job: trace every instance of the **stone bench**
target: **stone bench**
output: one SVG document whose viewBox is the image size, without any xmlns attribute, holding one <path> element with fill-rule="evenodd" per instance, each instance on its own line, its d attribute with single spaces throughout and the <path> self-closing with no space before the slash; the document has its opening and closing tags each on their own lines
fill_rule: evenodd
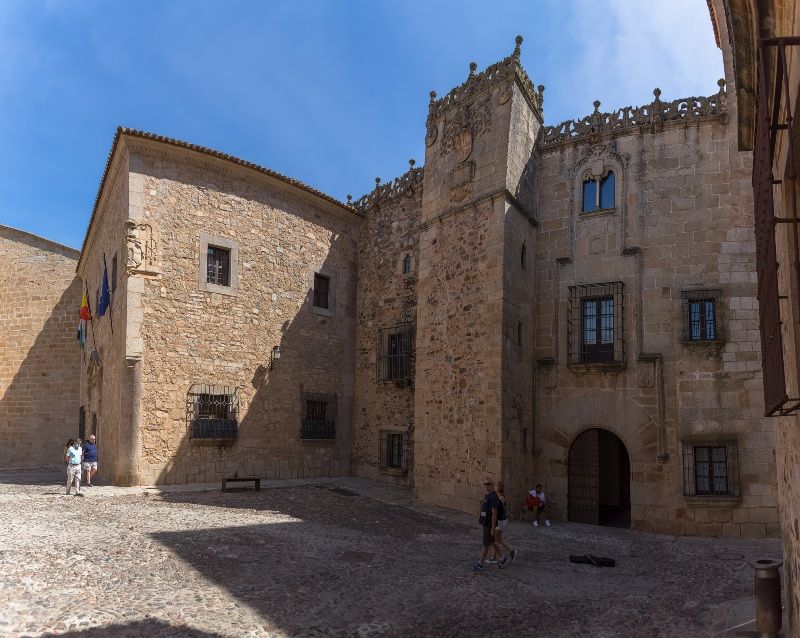
<svg viewBox="0 0 800 638">
<path fill-rule="evenodd" d="M 227 483 L 242 482 L 254 482 L 254 487 L 255 491 L 260 491 L 261 479 L 260 477 L 237 477 L 235 478 L 228 478 L 222 480 L 222 492 L 227 492 Z"/>
</svg>

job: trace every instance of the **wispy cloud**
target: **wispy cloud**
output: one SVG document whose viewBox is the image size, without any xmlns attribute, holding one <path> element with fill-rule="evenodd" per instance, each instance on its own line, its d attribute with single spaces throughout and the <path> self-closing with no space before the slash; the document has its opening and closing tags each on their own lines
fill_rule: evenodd
<svg viewBox="0 0 800 638">
<path fill-rule="evenodd" d="M 693 95 L 706 95 L 717 91 L 716 80 L 724 76 L 721 51 L 715 45 L 712 27 L 706 3 L 701 0 L 650 0 L 644 5 L 638 0 L 611 0 L 601 3 L 594 0 L 579 0 L 575 6 L 575 22 L 580 42 L 585 45 L 576 69 L 581 85 L 590 91 L 610 109 L 631 104 L 640 104 L 652 100 L 652 89 L 659 87 L 665 100 Z M 625 103 L 617 103 L 621 97 Z"/>
</svg>

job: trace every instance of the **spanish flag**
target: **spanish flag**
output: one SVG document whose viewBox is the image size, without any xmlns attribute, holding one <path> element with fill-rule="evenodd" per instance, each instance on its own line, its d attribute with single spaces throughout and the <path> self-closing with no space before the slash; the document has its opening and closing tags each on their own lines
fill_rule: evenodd
<svg viewBox="0 0 800 638">
<path fill-rule="evenodd" d="M 91 314 L 88 303 L 88 302 L 85 290 L 82 297 L 81 306 L 79 312 L 80 318 L 87 321 L 92 319 Z"/>
</svg>

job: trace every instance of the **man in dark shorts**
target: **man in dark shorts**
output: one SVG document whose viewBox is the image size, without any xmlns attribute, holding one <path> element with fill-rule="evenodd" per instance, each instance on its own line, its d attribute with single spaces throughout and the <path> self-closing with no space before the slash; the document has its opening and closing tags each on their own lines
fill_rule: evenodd
<svg viewBox="0 0 800 638">
<path fill-rule="evenodd" d="M 494 488 L 494 483 L 492 479 L 487 478 L 484 483 L 486 494 L 482 503 L 480 520 L 482 525 L 483 533 L 482 547 L 480 560 L 472 568 L 473 571 L 480 571 L 484 568 L 484 564 L 490 547 L 495 546 L 495 552 L 500 553 L 494 541 L 494 535 L 496 530 L 498 518 L 498 512 L 501 505 L 500 500 Z M 499 562 L 498 567 L 503 568 L 509 560 L 504 556 Z"/>
</svg>

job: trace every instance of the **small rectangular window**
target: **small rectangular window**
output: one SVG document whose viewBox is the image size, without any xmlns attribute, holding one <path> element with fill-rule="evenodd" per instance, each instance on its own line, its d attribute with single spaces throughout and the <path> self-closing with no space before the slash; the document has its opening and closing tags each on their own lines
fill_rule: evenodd
<svg viewBox="0 0 800 638">
<path fill-rule="evenodd" d="M 399 471 L 403 471 L 407 469 L 407 458 L 405 440 L 405 434 L 401 432 L 389 431 L 383 430 L 380 434 L 380 461 L 381 469 Z"/>
<path fill-rule="evenodd" d="M 115 253 L 112 260 L 112 273 L 111 290 L 112 294 L 116 290 L 117 286 L 117 276 L 118 272 L 117 267 L 117 254 Z"/>
<path fill-rule="evenodd" d="M 388 328 L 380 331 L 378 341 L 378 351 L 376 359 L 378 381 L 406 381 L 410 379 L 411 373 L 411 357 L 412 327 L 410 323 Z"/>
<path fill-rule="evenodd" d="M 695 342 L 720 341 L 719 328 L 718 306 L 717 301 L 720 290 L 694 290 L 682 292 L 684 318 L 684 342 Z"/>
<path fill-rule="evenodd" d="M 187 415 L 189 420 L 191 439 L 236 439 L 238 434 L 238 396 L 236 388 L 224 386 L 208 385 L 193 385 L 187 396 Z"/>
<path fill-rule="evenodd" d="M 313 395 L 314 399 L 305 399 L 301 425 L 301 433 L 300 438 L 304 440 L 334 440 L 336 437 L 335 418 L 335 405 L 330 401 L 319 397 L 321 395 Z"/>
<path fill-rule="evenodd" d="M 229 286 L 230 282 L 230 249 L 209 245 L 207 255 L 207 275 L 206 279 L 207 283 L 223 286 Z"/>
<path fill-rule="evenodd" d="M 318 308 L 329 309 L 330 306 L 329 301 L 330 278 L 324 275 L 315 272 L 314 278 L 313 305 Z"/>
<path fill-rule="evenodd" d="M 568 328 L 567 353 L 568 365 L 587 365 L 622 364 L 624 360 L 623 307 L 623 282 L 611 282 L 600 284 L 584 284 L 569 287 L 570 299 L 568 314 Z"/>
<path fill-rule="evenodd" d="M 738 445 L 736 441 L 708 441 L 690 442 L 684 441 L 683 446 L 684 472 L 684 494 L 691 496 L 739 496 L 738 473 Z"/>
</svg>

